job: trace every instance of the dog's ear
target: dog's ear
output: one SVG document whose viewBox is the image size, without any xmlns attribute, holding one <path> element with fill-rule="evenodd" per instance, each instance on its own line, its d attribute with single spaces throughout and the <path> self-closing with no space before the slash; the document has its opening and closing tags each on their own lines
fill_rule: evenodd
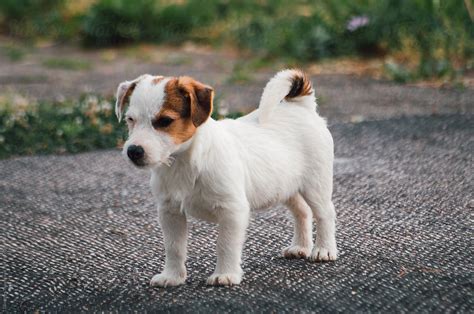
<svg viewBox="0 0 474 314">
<path fill-rule="evenodd" d="M 119 84 L 118 89 L 117 87 L 116 98 L 115 111 L 118 121 L 120 122 L 122 118 L 122 116 L 125 106 L 129 99 L 138 82 L 145 76 L 143 75 L 131 81 L 125 81 Z"/>
<path fill-rule="evenodd" d="M 191 105 L 191 117 L 194 125 L 197 127 L 203 123 L 208 119 L 212 112 L 213 106 L 213 101 L 214 91 L 212 87 L 197 82 L 197 85 L 195 85 L 195 92 L 197 101 L 195 106 Z"/>
<path fill-rule="evenodd" d="M 198 127 L 208 119 L 212 112 L 213 104 L 213 98 L 214 92 L 213 88 L 188 77 L 181 77 L 179 81 L 180 83 L 180 88 L 184 96 L 190 103 L 190 109 L 191 119 L 195 127 Z"/>
</svg>

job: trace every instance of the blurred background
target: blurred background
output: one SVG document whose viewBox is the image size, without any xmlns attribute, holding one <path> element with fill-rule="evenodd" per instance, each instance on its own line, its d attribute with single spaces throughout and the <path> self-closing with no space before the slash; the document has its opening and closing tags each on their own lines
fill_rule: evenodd
<svg viewBox="0 0 474 314">
<path fill-rule="evenodd" d="M 190 75 L 215 87 L 217 93 L 214 118 L 236 117 L 255 108 L 266 80 L 278 69 L 295 66 L 302 68 L 312 75 L 347 75 L 352 80 L 363 78 L 379 81 L 431 89 L 453 89 L 461 91 L 474 88 L 474 0 L 330 0 L 302 1 L 262 0 L 254 1 L 206 0 L 170 1 L 148 0 L 1 0 L 0 5 L 0 158 L 41 153 L 70 153 L 121 146 L 126 128 L 117 123 L 113 114 L 113 96 L 116 86 L 122 81 L 132 79 L 143 73 L 166 75 Z M 322 93 L 317 93 L 323 112 L 331 101 L 324 91 L 342 88 L 346 83 L 337 78 L 327 84 L 321 82 Z M 350 108 L 349 96 L 339 102 L 346 106 L 338 111 L 348 112 L 347 120 L 354 122 L 362 119 L 356 108 Z"/>
</svg>

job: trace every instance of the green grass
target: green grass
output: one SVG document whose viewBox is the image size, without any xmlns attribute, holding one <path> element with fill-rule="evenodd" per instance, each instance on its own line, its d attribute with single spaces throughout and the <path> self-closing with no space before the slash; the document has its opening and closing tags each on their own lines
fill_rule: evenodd
<svg viewBox="0 0 474 314">
<path fill-rule="evenodd" d="M 400 83 L 406 83 L 414 80 L 415 78 L 415 74 L 411 72 L 407 69 L 399 64 L 392 62 L 387 62 L 385 65 L 385 73 L 394 81 Z"/>
<path fill-rule="evenodd" d="M 73 59 L 65 58 L 49 58 L 51 59 L 47 59 L 42 62 L 43 66 L 50 68 L 56 69 L 75 70 L 86 70 L 91 68 L 91 66 L 90 62 L 82 60 Z"/>
<path fill-rule="evenodd" d="M 167 65 L 175 66 L 184 65 L 188 65 L 192 64 L 193 61 L 191 57 L 179 55 L 170 55 L 165 58 L 164 63 Z"/>
<path fill-rule="evenodd" d="M 26 51 L 23 49 L 19 47 L 12 45 L 8 45 L 2 48 L 2 53 L 9 58 L 10 61 L 14 62 L 23 60 L 26 54 Z"/>
<path fill-rule="evenodd" d="M 23 105 L 13 105 L 9 103 L 0 104 L 0 158 L 6 158 L 11 156 L 56 153 L 74 153 L 103 148 L 114 148 L 122 142 L 126 134 L 126 127 L 122 124 L 118 124 L 110 102 L 92 97 L 87 97 L 78 102 L 46 103 Z"/>
<path fill-rule="evenodd" d="M 243 63 L 238 63 L 236 64 L 235 64 L 230 75 L 227 79 L 228 84 L 229 83 L 235 83 L 239 84 L 248 83 L 252 81 L 252 71 L 251 67 L 247 64 Z"/>
</svg>

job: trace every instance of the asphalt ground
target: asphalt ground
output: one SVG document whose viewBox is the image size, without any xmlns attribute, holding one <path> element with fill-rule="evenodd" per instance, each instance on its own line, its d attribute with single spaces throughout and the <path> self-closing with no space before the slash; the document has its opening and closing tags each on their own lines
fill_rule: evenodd
<svg viewBox="0 0 474 314">
<path fill-rule="evenodd" d="M 288 210 L 280 206 L 253 213 L 243 256 L 244 281 L 238 287 L 207 287 L 204 282 L 215 266 L 216 226 L 198 221 L 190 222 L 188 279 L 185 285 L 173 288 L 149 288 L 149 279 L 162 269 L 164 260 L 162 237 L 148 183 L 148 174 L 131 168 L 122 160 L 118 150 L 102 151 L 74 155 L 22 157 L 0 161 L 0 212 L 2 284 L 0 290 L 3 312 L 138 311 L 200 312 L 223 311 L 292 312 L 296 311 L 325 312 L 473 312 L 473 214 L 474 205 L 473 186 L 474 116 L 472 112 L 383 117 L 361 122 L 330 119 L 336 150 L 334 200 L 338 217 L 336 233 L 341 257 L 334 263 L 311 263 L 305 260 L 288 260 L 281 257 L 280 250 L 291 242 L 292 220 Z"/>
</svg>

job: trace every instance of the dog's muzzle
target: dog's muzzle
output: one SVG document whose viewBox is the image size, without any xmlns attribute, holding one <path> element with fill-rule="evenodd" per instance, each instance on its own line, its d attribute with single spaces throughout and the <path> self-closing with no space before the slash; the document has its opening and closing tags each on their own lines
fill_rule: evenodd
<svg viewBox="0 0 474 314">
<path fill-rule="evenodd" d="M 127 155 L 134 164 L 138 166 L 143 166 L 144 164 L 144 158 L 145 154 L 144 150 L 142 146 L 132 145 L 130 145 L 127 150 Z"/>
</svg>

